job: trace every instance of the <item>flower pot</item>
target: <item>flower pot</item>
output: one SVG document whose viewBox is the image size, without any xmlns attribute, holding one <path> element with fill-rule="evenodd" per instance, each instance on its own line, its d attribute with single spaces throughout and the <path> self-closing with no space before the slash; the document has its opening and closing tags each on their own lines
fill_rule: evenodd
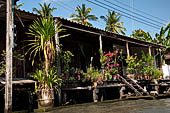
<svg viewBox="0 0 170 113">
<path fill-rule="evenodd" d="M 54 105 L 54 90 L 52 89 L 41 89 L 40 93 L 39 91 L 38 100 L 38 108 L 42 109 L 40 108 L 47 108 L 55 106 Z"/>
<path fill-rule="evenodd" d="M 96 87 L 97 86 L 97 82 L 93 82 L 93 86 Z"/>
</svg>

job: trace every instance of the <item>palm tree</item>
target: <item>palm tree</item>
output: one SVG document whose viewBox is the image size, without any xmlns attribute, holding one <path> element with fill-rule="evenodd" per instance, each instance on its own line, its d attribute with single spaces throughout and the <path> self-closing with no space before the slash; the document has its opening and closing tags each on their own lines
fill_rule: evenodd
<svg viewBox="0 0 170 113">
<path fill-rule="evenodd" d="M 153 40 L 150 34 L 148 33 L 150 32 L 146 32 L 141 29 L 140 29 L 133 31 L 133 32 L 130 36 L 134 38 L 138 38 L 137 39 L 146 41 L 153 42 Z"/>
<path fill-rule="evenodd" d="M 70 18 L 72 18 L 73 21 L 78 21 L 76 22 L 80 23 L 84 25 L 87 25 L 92 26 L 92 24 L 87 21 L 92 21 L 90 20 L 95 21 L 98 19 L 95 15 L 91 15 L 89 14 L 92 10 L 92 8 L 87 8 L 87 10 L 85 4 L 82 4 L 82 6 L 77 5 L 79 6 L 75 8 L 77 9 L 75 11 L 79 14 L 72 14 L 71 13 Z"/>
<path fill-rule="evenodd" d="M 106 23 L 106 25 L 105 30 L 113 32 L 118 34 L 122 34 L 125 35 L 124 31 L 126 31 L 126 28 L 122 27 L 124 24 L 123 22 L 119 22 L 121 17 L 121 15 L 117 13 L 113 12 L 115 11 L 110 12 L 112 11 L 108 11 L 108 15 L 104 16 L 100 16 L 100 18 L 104 20 Z"/>
<path fill-rule="evenodd" d="M 43 5 L 41 4 L 39 4 L 41 8 L 42 9 L 33 8 L 33 12 L 35 12 L 42 16 L 46 18 L 50 16 L 51 18 L 52 14 L 52 12 L 57 8 L 50 8 L 50 4 L 51 6 L 50 2 L 49 4 L 44 3 Z"/>
</svg>

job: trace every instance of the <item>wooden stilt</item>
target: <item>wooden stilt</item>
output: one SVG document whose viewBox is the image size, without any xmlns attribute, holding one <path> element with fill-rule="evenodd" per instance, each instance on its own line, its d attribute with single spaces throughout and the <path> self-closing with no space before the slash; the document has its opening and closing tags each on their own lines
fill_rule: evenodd
<svg viewBox="0 0 170 113">
<path fill-rule="evenodd" d="M 5 104 L 4 113 L 12 113 L 12 55 L 13 39 L 13 13 L 12 8 L 13 4 L 13 0 L 6 0 L 6 13 L 7 11 L 6 18 L 7 18 L 6 21 L 6 77 L 5 92 Z"/>
</svg>

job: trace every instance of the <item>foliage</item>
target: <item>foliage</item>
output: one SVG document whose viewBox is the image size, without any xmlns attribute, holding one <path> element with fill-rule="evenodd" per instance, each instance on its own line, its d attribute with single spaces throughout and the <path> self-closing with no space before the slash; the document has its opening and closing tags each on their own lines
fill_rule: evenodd
<svg viewBox="0 0 170 113">
<path fill-rule="evenodd" d="M 47 71 L 51 64 L 55 56 L 55 46 L 59 46 L 55 44 L 55 37 L 54 39 L 55 33 L 58 33 L 63 31 L 65 30 L 60 27 L 63 26 L 59 23 L 54 23 L 54 22 L 53 18 L 47 17 L 49 18 L 42 18 L 38 19 L 38 18 L 33 21 L 33 24 L 30 25 L 28 31 L 30 32 L 26 33 L 29 35 L 28 40 L 24 40 L 29 43 L 24 47 L 29 47 L 29 48 L 26 53 L 26 54 L 30 54 L 30 59 L 32 59 L 32 65 L 34 64 L 34 60 L 36 56 L 39 56 L 40 62 L 45 61 L 45 70 L 47 75 L 48 73 Z M 65 37 L 69 35 L 63 35 L 59 37 L 57 38 L 60 38 Z"/>
<path fill-rule="evenodd" d="M 102 76 L 101 70 L 100 72 L 99 70 L 94 68 L 95 67 L 90 66 L 87 70 L 87 73 L 84 73 L 85 77 L 84 80 L 88 81 L 91 80 L 93 82 L 99 82 L 101 80 Z"/>
<path fill-rule="evenodd" d="M 148 33 L 150 32 L 146 32 L 140 29 L 138 30 L 133 31 L 133 32 L 130 36 L 134 38 L 138 38 L 136 39 L 147 41 L 152 42 L 153 40 L 150 34 Z"/>
<path fill-rule="evenodd" d="M 38 80 L 38 84 L 39 82 L 37 89 L 36 87 L 37 92 L 39 89 L 48 89 L 55 88 L 56 89 L 61 86 L 62 82 L 62 79 L 58 77 L 56 72 L 52 69 L 50 68 L 48 71 L 48 77 L 46 74 L 44 69 L 42 68 L 41 70 L 37 69 L 36 70 L 33 74 L 34 79 Z"/>
<path fill-rule="evenodd" d="M 1 61 L 0 62 L 0 76 L 5 75 L 6 69 L 6 51 L 2 51 L 1 57 L 2 57 Z M 24 55 L 23 55 L 19 53 L 15 50 L 13 53 L 13 58 L 16 58 L 18 60 L 24 60 Z M 15 72 L 15 70 L 17 69 L 13 68 L 13 72 Z"/>
<path fill-rule="evenodd" d="M 106 23 L 106 27 L 104 28 L 108 31 L 115 32 L 113 33 L 121 34 L 125 35 L 124 31 L 126 31 L 126 28 L 122 27 L 124 24 L 123 22 L 119 22 L 121 17 L 121 15 L 120 14 L 113 11 L 111 12 L 112 11 L 108 11 L 108 15 L 99 17 L 104 20 Z"/>
<path fill-rule="evenodd" d="M 136 54 L 133 56 L 128 56 L 130 57 L 126 59 L 126 63 L 128 64 L 127 69 L 127 74 L 137 74 L 139 68 L 142 63 L 142 61 L 137 59 L 137 55 Z"/>
<path fill-rule="evenodd" d="M 113 74 L 114 75 L 118 74 L 119 68 L 119 62 L 121 58 L 120 59 L 120 55 L 118 51 L 118 50 L 113 51 L 115 52 L 110 52 L 110 50 L 107 54 L 104 50 L 104 54 L 101 50 L 99 50 L 100 54 L 100 61 L 103 69 L 105 70 L 105 74 L 110 78 L 111 78 Z"/>
<path fill-rule="evenodd" d="M 143 67 L 144 73 L 146 75 L 152 75 L 153 66 L 155 65 L 153 65 L 154 59 L 153 57 L 149 55 L 149 53 L 145 55 L 143 51 L 142 53 L 142 61 L 146 63 L 145 64 Z"/>
<path fill-rule="evenodd" d="M 152 77 L 153 79 L 157 79 L 162 76 L 163 76 L 163 72 L 162 72 L 158 69 L 153 69 L 152 72 Z"/>
<path fill-rule="evenodd" d="M 166 28 L 162 27 L 160 33 L 158 34 L 157 32 L 155 36 L 157 37 L 156 38 L 155 42 L 162 45 L 166 47 L 166 49 L 160 49 L 161 54 L 163 59 L 165 59 L 166 55 L 166 53 L 167 55 L 169 51 L 170 53 L 170 23 L 165 27 Z"/>
<path fill-rule="evenodd" d="M 13 6 L 17 9 L 19 9 L 22 5 L 23 7 L 24 3 L 20 3 L 20 4 Z"/>
<path fill-rule="evenodd" d="M 33 12 L 35 12 L 39 14 L 40 15 L 45 18 L 52 17 L 52 12 L 57 8 L 50 8 L 50 4 L 51 6 L 50 2 L 49 4 L 44 3 L 43 5 L 41 4 L 39 4 L 41 8 L 42 9 L 33 8 Z"/>
<path fill-rule="evenodd" d="M 69 63 L 70 65 L 71 62 L 71 57 L 75 56 L 69 51 L 65 51 L 61 50 L 60 53 L 60 57 L 63 65 L 63 69 L 64 73 L 68 73 L 70 69 Z"/>
<path fill-rule="evenodd" d="M 77 5 L 79 6 L 77 6 L 75 11 L 79 14 L 72 14 L 71 13 L 70 18 L 72 18 L 73 21 L 78 21 L 76 22 L 80 23 L 84 25 L 87 25 L 92 26 L 92 24 L 87 21 L 91 21 L 90 20 L 96 21 L 98 19 L 95 15 L 91 15 L 89 14 L 92 10 L 92 8 L 87 8 L 87 10 L 85 4 L 82 4 L 82 6 Z"/>
</svg>

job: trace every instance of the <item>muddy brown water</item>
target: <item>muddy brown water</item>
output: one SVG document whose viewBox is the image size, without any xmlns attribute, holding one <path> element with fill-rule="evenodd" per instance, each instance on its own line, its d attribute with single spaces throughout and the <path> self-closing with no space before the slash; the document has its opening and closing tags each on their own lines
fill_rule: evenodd
<svg viewBox="0 0 170 113">
<path fill-rule="evenodd" d="M 76 106 L 74 106 L 66 108 L 54 110 L 49 112 L 50 113 L 170 113 L 170 100 L 168 97 L 168 99 L 150 100 L 132 100 L 120 101 L 107 103 L 89 104 L 84 104 Z"/>
</svg>

